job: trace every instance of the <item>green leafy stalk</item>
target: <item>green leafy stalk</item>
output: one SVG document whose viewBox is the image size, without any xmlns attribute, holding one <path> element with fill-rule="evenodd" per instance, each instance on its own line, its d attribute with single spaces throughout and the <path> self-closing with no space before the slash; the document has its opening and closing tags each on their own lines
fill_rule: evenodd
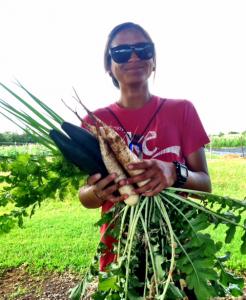
<svg viewBox="0 0 246 300">
<path fill-rule="evenodd" d="M 175 257 L 175 250 L 176 244 L 174 238 L 174 233 L 169 217 L 165 207 L 162 201 L 161 200 L 160 196 L 157 196 L 156 202 L 159 209 L 168 227 L 170 236 L 171 252 L 171 261 L 169 270 L 168 277 L 164 286 L 164 289 L 160 299 L 162 300 L 164 299 L 170 282 L 172 277 L 172 273 L 174 269 Z"/>
<path fill-rule="evenodd" d="M 176 199 L 180 200 L 180 201 L 189 205 L 204 212 L 217 218 L 222 220 L 223 221 L 227 223 L 229 223 L 236 226 L 239 226 L 243 228 L 245 227 L 217 213 L 213 212 L 213 211 L 206 208 L 201 205 L 196 203 L 193 201 L 187 199 L 176 194 L 172 194 L 168 192 L 166 192 L 166 195 L 171 196 Z"/>
<path fill-rule="evenodd" d="M 55 122 L 59 125 L 65 121 L 53 110 L 43 102 L 26 89 L 17 79 L 18 86 L 22 88 L 38 105 L 44 109 Z"/>
<path fill-rule="evenodd" d="M 120 231 L 119 236 L 121 237 L 123 233 L 125 225 L 125 222 L 128 211 L 130 207 L 130 206 L 127 205 L 125 208 L 122 218 L 121 223 Z M 118 241 L 118 243 L 117 248 L 118 246 L 117 253 L 117 260 L 119 261 L 120 256 L 121 240 L 120 238 Z"/>
<path fill-rule="evenodd" d="M 132 247 L 133 239 L 136 231 L 136 227 L 138 223 L 139 218 L 142 218 L 141 213 L 146 203 L 147 199 L 148 198 L 145 198 L 142 203 L 138 202 L 138 203 L 135 207 L 131 207 L 132 212 L 133 211 L 135 210 L 135 214 L 133 219 L 132 220 L 131 226 L 129 226 L 129 232 L 128 230 L 129 239 L 128 237 L 129 242 L 129 246 L 127 244 L 125 250 L 128 246 L 127 255 L 126 276 L 125 291 L 125 296 L 127 300 L 128 289 L 128 285 L 130 268 L 130 262 Z"/>
<path fill-rule="evenodd" d="M 170 201 L 169 202 L 168 198 L 161 194 L 160 195 L 161 199 L 165 202 L 166 202 L 176 210 L 185 220 L 189 225 L 190 227 L 193 231 L 196 237 L 199 239 L 199 237 L 198 237 L 195 229 L 189 220 L 183 213 L 179 208 Z"/>
<path fill-rule="evenodd" d="M 148 246 L 147 248 L 144 244 L 145 248 L 145 280 L 143 296 L 145 299 L 146 295 L 146 292 L 148 280 L 148 266 L 149 268 L 148 255 L 149 255 Z M 151 200 L 151 198 L 150 197 L 149 201 L 146 202 L 145 209 L 144 223 L 146 224 L 147 228 L 149 227 L 148 216 L 149 208 L 149 204 Z"/>
<path fill-rule="evenodd" d="M 147 242 L 150 256 L 153 270 L 153 274 L 154 280 L 156 284 L 155 283 L 156 292 L 157 296 L 159 296 L 158 285 L 158 279 L 156 267 L 154 257 L 154 255 L 151 244 L 150 239 L 146 225 L 142 216 L 140 218 L 145 235 L 145 238 Z"/>
<path fill-rule="evenodd" d="M 32 114 L 40 120 L 37 120 L 29 115 L 29 113 L 24 112 L 17 109 L 5 101 L 0 99 L 0 107 L 7 113 L 12 116 L 20 122 L 23 126 L 19 125 L 13 118 L 1 112 L 1 114 L 12 122 L 24 131 L 28 129 L 33 138 L 38 142 L 42 144 L 50 149 L 54 152 L 56 148 L 54 148 L 54 142 L 50 139 L 49 134 L 50 129 L 55 129 L 60 132 L 60 129 L 53 124 L 44 114 L 35 108 L 6 86 L 0 82 L 0 86 L 1 86 L 9 93 L 20 103 L 24 105 Z M 63 122 L 63 119 L 51 109 L 44 103 L 28 91 L 18 82 L 19 86 L 29 95 L 42 110 L 47 113 L 49 117 L 59 125 Z"/>
<path fill-rule="evenodd" d="M 21 103 L 25 106 L 41 120 L 51 128 L 56 128 L 54 129 L 60 130 L 51 122 L 41 113 L 26 101 L 23 99 L 18 95 L 11 90 L 6 86 L 4 84 L 0 83 L 1 86 L 12 95 Z M 48 112 L 47 109 L 46 112 Z"/>
</svg>

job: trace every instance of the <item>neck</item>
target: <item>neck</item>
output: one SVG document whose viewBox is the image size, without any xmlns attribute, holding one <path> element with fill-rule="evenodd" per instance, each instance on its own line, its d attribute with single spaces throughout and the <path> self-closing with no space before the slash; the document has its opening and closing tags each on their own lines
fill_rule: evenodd
<svg viewBox="0 0 246 300">
<path fill-rule="evenodd" d="M 119 105 L 126 108 L 139 108 L 141 107 L 150 100 L 151 96 L 151 95 L 148 89 L 148 86 L 139 87 L 130 87 L 128 86 L 127 88 L 121 87 L 121 96 L 118 102 Z"/>
</svg>

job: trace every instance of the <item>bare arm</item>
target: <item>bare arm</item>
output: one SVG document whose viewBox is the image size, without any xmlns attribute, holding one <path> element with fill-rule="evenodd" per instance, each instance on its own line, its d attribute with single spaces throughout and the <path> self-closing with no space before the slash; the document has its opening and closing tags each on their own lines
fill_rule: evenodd
<svg viewBox="0 0 246 300">
<path fill-rule="evenodd" d="M 189 189 L 198 190 L 200 191 L 211 192 L 212 188 L 211 186 L 211 182 L 208 171 L 204 148 L 203 147 L 192 153 L 186 158 L 186 164 L 188 168 L 189 172 L 188 173 L 188 179 L 184 186 L 182 187 Z"/>
</svg>

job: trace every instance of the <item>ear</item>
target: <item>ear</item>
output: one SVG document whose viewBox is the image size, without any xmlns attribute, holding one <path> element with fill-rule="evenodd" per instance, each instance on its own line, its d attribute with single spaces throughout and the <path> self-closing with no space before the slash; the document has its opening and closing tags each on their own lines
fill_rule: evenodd
<svg viewBox="0 0 246 300">
<path fill-rule="evenodd" d="M 153 69 L 152 71 L 156 71 L 156 66 L 154 64 Z"/>
</svg>

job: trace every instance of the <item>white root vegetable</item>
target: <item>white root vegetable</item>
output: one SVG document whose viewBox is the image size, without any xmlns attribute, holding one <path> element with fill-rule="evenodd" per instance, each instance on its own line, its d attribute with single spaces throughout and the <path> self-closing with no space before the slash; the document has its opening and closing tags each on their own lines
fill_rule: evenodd
<svg viewBox="0 0 246 300">
<path fill-rule="evenodd" d="M 101 135 L 103 139 L 107 141 L 115 156 L 117 160 L 129 175 L 132 176 L 138 175 L 143 173 L 143 170 L 131 170 L 127 168 L 127 165 L 131 163 L 141 162 L 141 161 L 128 147 L 125 142 L 117 133 L 117 132 L 106 124 L 93 114 L 90 111 L 90 113 L 96 121 L 97 122 L 101 125 L 98 131 L 96 127 L 87 123 L 85 125 L 91 133 L 98 137 L 100 135 Z M 136 184 L 140 187 L 148 183 L 149 179 L 144 181 L 139 182 Z"/>
<path fill-rule="evenodd" d="M 121 166 L 115 157 L 114 154 L 110 148 L 108 144 L 101 135 L 98 135 L 98 138 L 101 152 L 104 163 L 109 173 L 117 173 L 118 176 L 115 180 L 116 183 L 123 179 L 126 179 L 126 175 Z M 126 185 L 118 188 L 121 195 L 128 194 L 129 196 L 128 198 L 123 201 L 128 205 L 132 206 L 138 203 L 139 199 L 139 195 L 134 192 L 134 187 L 131 185 Z M 103 131 L 103 129 L 100 130 Z"/>
<path fill-rule="evenodd" d="M 119 162 L 130 176 L 133 176 L 138 175 L 143 173 L 143 170 L 131 170 L 126 167 L 131 163 L 141 162 L 141 161 L 128 147 L 125 142 L 113 129 L 106 125 L 107 126 L 103 126 L 104 133 L 103 134 L 103 138 L 107 141 L 115 155 L 115 156 Z M 149 180 L 145 180 L 137 183 L 139 187 L 140 187 L 144 185 L 149 182 Z"/>
</svg>

